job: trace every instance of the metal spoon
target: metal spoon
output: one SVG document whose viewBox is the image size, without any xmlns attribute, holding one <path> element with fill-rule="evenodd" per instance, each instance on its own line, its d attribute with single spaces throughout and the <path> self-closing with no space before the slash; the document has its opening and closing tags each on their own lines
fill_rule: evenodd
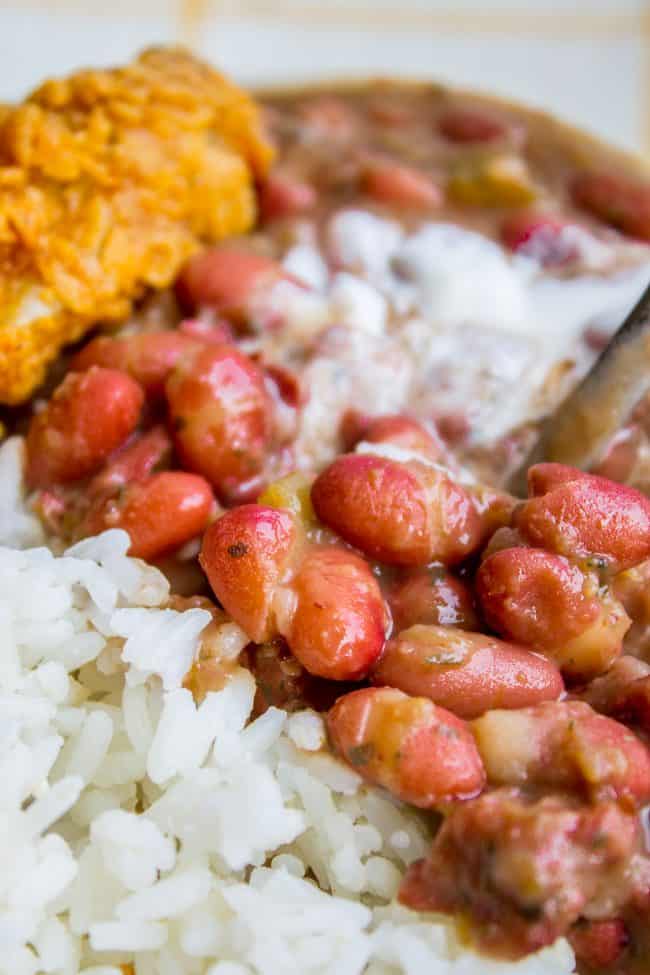
<svg viewBox="0 0 650 975">
<path fill-rule="evenodd" d="M 513 493 L 526 496 L 526 471 L 530 465 L 543 461 L 554 461 L 589 470 L 602 458 L 602 453 L 616 431 L 623 426 L 633 408 L 650 390 L 650 284 L 587 374 L 574 390 L 544 422 L 539 439 L 524 463 L 511 478 L 509 488 Z"/>
</svg>

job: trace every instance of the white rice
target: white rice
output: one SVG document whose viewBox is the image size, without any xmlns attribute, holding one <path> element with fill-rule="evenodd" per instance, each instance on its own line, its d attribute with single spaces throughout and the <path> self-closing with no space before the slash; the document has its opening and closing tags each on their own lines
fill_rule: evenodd
<svg viewBox="0 0 650 975">
<path fill-rule="evenodd" d="M 424 854 L 428 841 L 425 820 L 361 783 L 357 775 L 325 752 L 322 719 L 312 711 L 290 716 L 274 708 L 253 722 L 250 718 L 254 689 L 251 675 L 241 669 L 222 691 L 208 694 L 199 708 L 181 684 L 209 616 L 200 610 L 174 611 L 165 608 L 168 584 L 156 569 L 126 557 L 128 536 L 116 530 L 83 542 L 57 558 L 46 547 L 18 548 L 40 542 L 40 528 L 23 506 L 21 481 L 22 443 L 14 438 L 0 447 L 0 542 L 13 546 L 0 550 L 0 974 L 123 975 L 129 962 L 137 975 L 467 975 L 502 972 L 520 975 L 559 975 L 573 971 L 573 955 L 564 941 L 515 965 L 480 959 L 460 945 L 453 923 L 441 916 L 420 916 L 397 905 L 393 899 L 406 864 Z M 225 647 L 233 642 L 233 624 L 226 624 Z"/>
</svg>

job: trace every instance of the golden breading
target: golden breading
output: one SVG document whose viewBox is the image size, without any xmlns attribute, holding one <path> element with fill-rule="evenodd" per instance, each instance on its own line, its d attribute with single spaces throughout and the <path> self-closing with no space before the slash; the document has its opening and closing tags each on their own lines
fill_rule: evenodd
<svg viewBox="0 0 650 975">
<path fill-rule="evenodd" d="M 178 49 L 151 49 L 123 69 L 81 71 L 68 79 L 47 81 L 18 107 L 0 106 L 0 402 L 15 403 L 25 399 L 43 379 L 45 368 L 64 343 L 79 338 L 92 323 L 126 317 L 134 301 L 148 288 L 163 288 L 172 282 L 182 264 L 200 244 L 247 230 L 255 219 L 254 179 L 266 172 L 273 152 L 263 133 L 256 106 L 250 97 L 207 65 Z"/>
</svg>

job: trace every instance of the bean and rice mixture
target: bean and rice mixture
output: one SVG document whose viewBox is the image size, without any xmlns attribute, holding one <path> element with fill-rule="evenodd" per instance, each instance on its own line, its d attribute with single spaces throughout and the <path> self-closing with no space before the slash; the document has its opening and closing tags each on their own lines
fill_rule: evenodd
<svg viewBox="0 0 650 975">
<path fill-rule="evenodd" d="M 258 188 L 261 218 L 253 233 L 199 253 L 182 270 L 173 289 L 145 299 L 127 321 L 65 353 L 33 403 L 5 416 L 11 434 L 0 447 L 0 767 L 0 971 L 12 975 L 419 975 L 644 973 L 650 971 L 650 748 L 650 596 L 649 403 L 640 403 L 594 473 L 549 463 L 529 469 L 527 499 L 510 496 L 503 484 L 534 441 L 539 419 L 576 383 L 646 285 L 650 267 L 650 184 L 633 164 L 542 116 L 438 87 L 376 84 L 262 98 L 279 157 Z"/>
</svg>

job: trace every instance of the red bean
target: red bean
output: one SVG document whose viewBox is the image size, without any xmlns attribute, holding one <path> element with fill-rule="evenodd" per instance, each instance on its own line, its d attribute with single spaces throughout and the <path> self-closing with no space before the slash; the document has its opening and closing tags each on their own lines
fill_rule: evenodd
<svg viewBox="0 0 650 975">
<path fill-rule="evenodd" d="M 615 798 L 639 806 L 650 799 L 650 753 L 644 743 L 631 731 L 619 722 L 596 713 L 585 702 L 563 701 L 542 704 L 514 711 L 496 710 L 488 712 L 472 722 L 472 728 L 490 782 L 495 785 L 530 786 L 572 789 L 594 801 Z"/>
<path fill-rule="evenodd" d="M 265 290 L 281 279 L 289 277 L 280 264 L 270 259 L 242 249 L 224 245 L 203 252 L 192 258 L 182 271 L 177 281 L 177 291 L 182 302 L 192 309 L 209 307 L 239 323 L 247 320 L 251 304 L 258 293 Z"/>
<path fill-rule="evenodd" d="M 290 176 L 277 173 L 271 173 L 260 189 L 260 208 L 263 219 L 267 221 L 289 217 L 302 213 L 311 209 L 316 205 L 317 195 L 315 188 L 311 185 L 298 180 Z"/>
<path fill-rule="evenodd" d="M 395 633 L 417 624 L 440 624 L 446 626 L 457 626 L 466 630 L 477 629 L 478 621 L 471 591 L 461 580 L 454 576 L 441 565 L 435 565 L 424 569 L 411 570 L 404 576 L 393 583 L 387 590 L 387 598 L 391 609 Z"/>
<path fill-rule="evenodd" d="M 532 466 L 528 469 L 527 476 L 528 493 L 530 498 L 541 496 L 561 485 L 590 478 L 586 472 L 574 467 L 554 462 L 544 462 Z"/>
<path fill-rule="evenodd" d="M 148 332 L 118 337 L 97 337 L 82 349 L 73 360 L 72 368 L 82 370 L 94 365 L 125 371 L 142 385 L 148 395 L 162 395 L 166 379 L 182 358 L 192 354 L 198 347 L 197 341 L 187 334 L 170 330 L 168 331 Z"/>
<path fill-rule="evenodd" d="M 334 680 L 357 680 L 365 676 L 377 660 L 384 646 L 389 618 L 377 581 L 365 561 L 346 549 L 331 547 L 316 547 L 307 552 L 292 584 L 295 601 L 293 611 L 280 628 L 294 654 L 311 674 Z"/>
<path fill-rule="evenodd" d="M 249 359 L 232 346 L 208 346 L 180 365 L 167 381 L 166 390 L 171 426 L 174 432 L 175 445 L 183 465 L 207 478 L 222 497 L 227 497 L 230 490 L 258 473 L 264 464 L 271 437 L 271 402 L 261 370 Z"/>
<path fill-rule="evenodd" d="M 467 413 L 462 410 L 452 410 L 445 412 L 437 412 L 435 416 L 436 426 L 444 442 L 449 446 L 456 447 L 465 443 L 468 439 L 472 431 L 472 422 Z"/>
<path fill-rule="evenodd" d="M 355 410 L 346 410 L 341 421 L 340 434 L 346 450 L 351 450 L 361 441 L 392 444 L 405 450 L 421 454 L 432 460 L 439 460 L 446 455 L 446 448 L 433 425 L 427 425 L 403 414 L 392 414 L 373 417 Z"/>
<path fill-rule="evenodd" d="M 218 600 L 252 640 L 258 643 L 271 639 L 277 632 L 273 603 L 276 590 L 288 568 L 297 540 L 297 532 L 294 517 L 289 511 L 251 504 L 246 504 L 228 511 L 209 527 L 204 536 L 199 561 Z"/>
<path fill-rule="evenodd" d="M 479 633 L 470 633 L 443 626 L 415 625 L 390 640 L 373 674 L 375 684 L 396 687 L 410 694 L 428 698 L 463 718 L 471 719 L 493 708 L 519 708 L 558 698 L 565 689 L 558 669 L 548 660 L 514 644 L 509 644 Z"/>
<path fill-rule="evenodd" d="M 650 752 L 640 738 L 618 721 L 593 713 L 573 724 L 574 716 L 570 717 L 567 732 L 573 740 L 568 750 L 578 773 L 585 781 L 587 788 L 614 794 L 619 798 L 641 805 L 650 799 Z M 566 707 L 571 707 L 568 701 Z"/>
<path fill-rule="evenodd" d="M 128 444 L 116 454 L 108 460 L 105 466 L 92 480 L 88 487 L 88 494 L 96 496 L 115 493 L 119 489 L 133 482 L 140 482 L 150 475 L 170 457 L 172 448 L 172 443 L 164 427 L 158 425 Z"/>
<path fill-rule="evenodd" d="M 418 421 L 400 414 L 375 417 L 371 419 L 359 439 L 372 443 L 383 443 L 392 444 L 406 451 L 413 452 L 424 456 L 431 460 L 441 460 L 446 454 L 445 447 L 437 434 Z"/>
<path fill-rule="evenodd" d="M 348 409 L 343 414 L 340 422 L 339 431 L 340 438 L 346 452 L 352 451 L 356 444 L 363 440 L 366 433 L 374 419 L 370 415 L 354 409 Z"/>
<path fill-rule="evenodd" d="M 508 215 L 501 224 L 500 233 L 502 241 L 506 247 L 515 253 L 526 255 L 536 259 L 545 267 L 558 267 L 578 259 L 579 251 L 576 241 L 566 234 L 570 230 L 576 226 L 556 216 L 524 210 Z"/>
<path fill-rule="evenodd" d="M 505 123 L 484 111 L 478 109 L 458 107 L 449 109 L 442 114 L 438 122 L 439 131 L 449 140 L 460 144 L 473 143 L 482 143 L 504 138 L 507 133 L 507 128 Z"/>
<path fill-rule="evenodd" d="M 578 692 L 580 699 L 589 704 L 594 710 L 607 715 L 619 716 L 618 709 L 621 702 L 625 700 L 628 690 L 641 679 L 650 675 L 650 666 L 641 660 L 628 654 L 624 654 L 614 662 L 606 673 L 592 681 Z"/>
<path fill-rule="evenodd" d="M 623 636 L 631 623 L 621 603 L 608 592 L 602 592 L 597 576 L 587 575 L 563 557 L 539 550 L 520 547 L 506 549 L 490 555 L 480 566 L 476 579 L 476 590 L 483 613 L 489 625 L 504 637 L 526 645 L 552 658 L 566 675 L 578 680 L 587 680 L 606 670 L 621 652 Z"/>
<path fill-rule="evenodd" d="M 604 222 L 626 234 L 650 242 L 650 185 L 627 177 L 618 173 L 598 172 L 585 172 L 576 177 L 571 188 L 574 201 L 581 207 Z"/>
<path fill-rule="evenodd" d="M 371 453 L 339 456 L 317 479 L 312 487 L 312 501 L 319 518 L 349 542 L 371 557 L 390 564 L 421 565 L 436 560 L 451 564 L 462 560 L 476 548 L 480 539 L 480 520 L 467 492 L 438 469 L 416 461 L 401 463 Z"/>
<path fill-rule="evenodd" d="M 268 364 L 265 369 L 267 380 L 271 387 L 273 395 L 282 402 L 293 409 L 297 409 L 308 401 L 309 391 L 303 384 L 301 376 L 286 367 L 275 364 Z"/>
<path fill-rule="evenodd" d="M 625 654 L 615 662 L 608 672 L 588 685 L 580 694 L 580 698 L 601 713 L 615 717 L 627 724 L 634 725 L 646 734 L 650 733 L 650 666 L 641 660 Z"/>
<path fill-rule="evenodd" d="M 233 329 L 228 321 L 221 319 L 215 321 L 198 318 L 194 319 L 185 319 L 178 324 L 178 332 L 191 337 L 202 343 L 212 345 L 227 345 L 233 343 L 235 336 Z"/>
<path fill-rule="evenodd" d="M 111 453 L 123 443 L 133 431 L 138 421 L 144 397 L 141 387 L 125 373 L 95 366 L 84 372 L 70 372 L 54 393 L 46 407 L 32 418 L 26 440 L 28 482 L 35 487 L 46 487 L 79 479 L 93 473 Z"/>
<path fill-rule="evenodd" d="M 363 778 L 386 789 L 402 800 L 423 808 L 431 808 L 440 803 L 452 799 L 468 799 L 480 793 L 485 781 L 483 768 L 474 743 L 465 723 L 452 714 L 423 698 L 412 698 L 393 688 L 364 688 L 341 697 L 328 714 L 327 727 L 333 747 Z"/>
<path fill-rule="evenodd" d="M 650 500 L 637 490 L 594 475 L 582 474 L 579 479 L 559 483 L 540 497 L 531 498 L 515 514 L 515 525 L 531 544 L 574 558 L 596 557 L 603 560 L 613 573 L 635 565 L 650 557 Z M 533 478 L 537 481 L 538 475 L 533 473 Z"/>
<path fill-rule="evenodd" d="M 127 531 L 131 539 L 129 554 L 134 557 L 151 560 L 177 548 L 200 535 L 207 525 L 214 506 L 214 499 L 209 484 L 200 476 L 180 471 L 165 471 L 127 485 L 118 496 L 99 500 L 89 511 L 82 528 L 82 535 L 94 534 L 109 528 L 119 528 Z"/>
<path fill-rule="evenodd" d="M 600 920 L 582 920 L 569 931 L 568 938 L 578 960 L 594 969 L 607 968 L 616 964 L 630 941 L 625 924 L 621 918 Z"/>
<path fill-rule="evenodd" d="M 372 159 L 364 165 L 362 173 L 362 185 L 364 190 L 370 197 L 378 202 L 407 208 L 420 209 L 436 208 L 441 205 L 443 197 L 441 190 L 431 177 L 418 169 L 386 159 Z"/>
</svg>

